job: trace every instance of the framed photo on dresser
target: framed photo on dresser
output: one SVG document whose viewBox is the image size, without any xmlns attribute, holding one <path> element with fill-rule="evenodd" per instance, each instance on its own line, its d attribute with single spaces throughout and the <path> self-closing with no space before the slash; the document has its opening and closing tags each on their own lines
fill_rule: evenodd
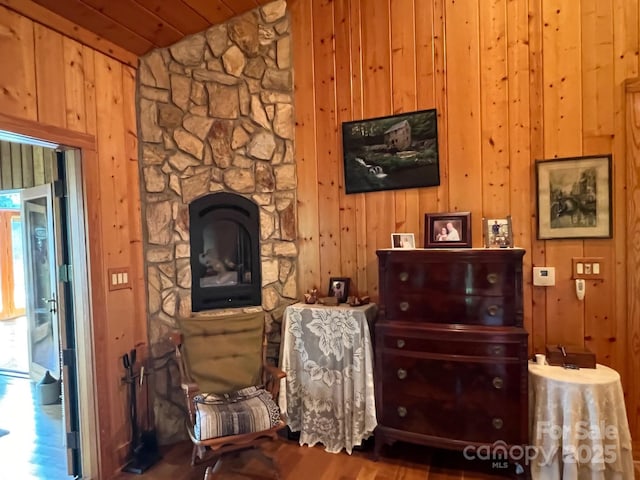
<svg viewBox="0 0 640 480">
<path fill-rule="evenodd" d="M 425 248 L 470 248 L 472 244 L 471 241 L 471 212 L 452 212 L 450 213 L 429 213 L 425 214 Z"/>
<path fill-rule="evenodd" d="M 483 226 L 484 244 L 485 248 L 504 248 L 513 247 L 513 233 L 511 220 L 511 216 L 507 216 L 506 218 L 483 218 Z"/>
</svg>

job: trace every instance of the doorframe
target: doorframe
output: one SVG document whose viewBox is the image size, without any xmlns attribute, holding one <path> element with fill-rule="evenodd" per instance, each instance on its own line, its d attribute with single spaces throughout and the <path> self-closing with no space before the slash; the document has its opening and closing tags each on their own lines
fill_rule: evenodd
<svg viewBox="0 0 640 480">
<path fill-rule="evenodd" d="M 86 195 L 91 185 L 97 185 L 98 172 L 97 157 L 97 142 L 95 136 L 0 113 L 0 129 L 68 147 L 66 154 L 74 157 L 66 164 L 69 190 L 70 207 L 79 215 L 70 215 L 70 231 L 74 240 L 70 246 L 73 261 L 73 289 L 76 318 L 89 318 L 89 322 L 76 322 L 77 369 L 78 377 L 83 382 L 78 382 L 78 404 L 80 425 L 81 458 L 82 478 L 97 479 L 101 470 L 101 451 L 103 447 L 97 434 L 100 430 L 100 399 L 95 378 L 96 365 L 106 365 L 106 349 L 95 349 L 95 338 L 105 338 L 106 331 L 105 273 L 102 258 L 102 244 L 99 225 L 99 200 Z"/>
</svg>

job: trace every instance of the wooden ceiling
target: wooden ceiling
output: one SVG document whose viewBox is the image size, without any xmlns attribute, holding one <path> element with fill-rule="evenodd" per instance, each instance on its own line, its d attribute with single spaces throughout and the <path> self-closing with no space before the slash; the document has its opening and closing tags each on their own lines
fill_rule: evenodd
<svg viewBox="0 0 640 480">
<path fill-rule="evenodd" d="M 212 25 L 221 23 L 233 17 L 268 3 L 273 0 L 1 0 L 0 3 L 5 5 L 72 37 L 77 37 L 77 30 L 84 30 L 87 38 L 89 32 L 99 37 L 97 41 L 103 40 L 137 56 L 141 56 L 156 48 L 170 46 L 185 36 L 205 30 Z M 69 24 L 56 17 L 64 19 L 79 27 L 75 32 L 63 32 L 58 24 Z M 87 42 L 86 38 L 80 40 Z"/>
</svg>

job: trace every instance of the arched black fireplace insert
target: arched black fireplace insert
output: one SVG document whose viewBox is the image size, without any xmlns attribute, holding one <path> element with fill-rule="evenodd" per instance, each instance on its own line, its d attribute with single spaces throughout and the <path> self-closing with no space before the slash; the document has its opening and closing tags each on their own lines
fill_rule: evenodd
<svg viewBox="0 0 640 480">
<path fill-rule="evenodd" d="M 224 192 L 205 195 L 190 203 L 189 210 L 192 283 L 192 312 L 222 308 L 261 305 L 261 271 L 259 241 L 259 209 L 255 203 L 240 195 Z"/>
</svg>

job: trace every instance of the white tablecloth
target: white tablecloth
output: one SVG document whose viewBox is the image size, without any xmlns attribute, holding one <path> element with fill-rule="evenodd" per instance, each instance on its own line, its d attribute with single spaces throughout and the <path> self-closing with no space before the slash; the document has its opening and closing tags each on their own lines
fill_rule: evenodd
<svg viewBox="0 0 640 480">
<path fill-rule="evenodd" d="M 634 479 L 631 440 L 619 373 L 601 364 L 595 369 L 572 370 L 557 366 L 529 364 L 530 426 L 531 443 L 536 449 L 537 457 L 530 462 L 533 479 L 548 480 L 606 480 L 629 480 Z"/>
<path fill-rule="evenodd" d="M 373 374 L 373 356 L 368 321 L 375 317 L 377 310 L 375 303 L 359 307 L 344 305 L 332 307 L 317 305 L 295 304 L 285 310 L 283 325 L 283 337 L 281 347 L 281 368 L 288 375 L 281 382 L 279 401 L 280 409 L 286 414 L 289 427 L 293 431 L 300 432 L 300 445 L 307 444 L 311 446 L 322 443 L 328 452 L 336 453 L 345 448 L 348 453 L 372 434 L 377 424 L 376 419 Z"/>
</svg>

